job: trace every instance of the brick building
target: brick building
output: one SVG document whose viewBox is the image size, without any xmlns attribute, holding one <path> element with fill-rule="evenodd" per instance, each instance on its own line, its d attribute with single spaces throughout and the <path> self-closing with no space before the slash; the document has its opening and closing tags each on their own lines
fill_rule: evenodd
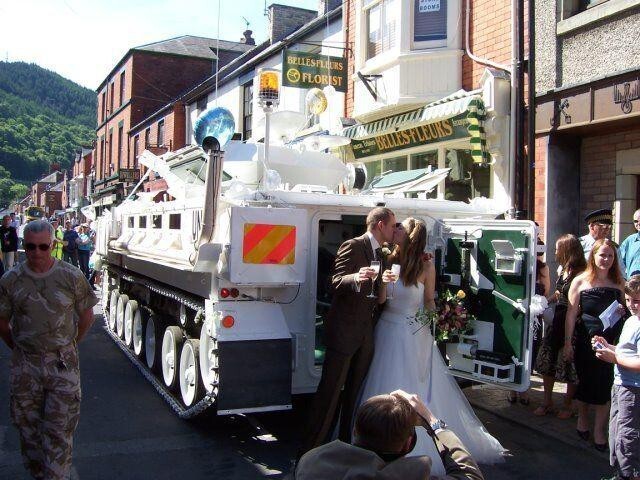
<svg viewBox="0 0 640 480">
<path fill-rule="evenodd" d="M 620 0 L 580 2 L 568 0 L 543 0 L 536 3 L 536 179 L 536 219 L 546 226 L 547 241 L 552 244 L 563 233 L 585 234 L 588 229 L 582 218 L 589 211 L 601 208 L 611 208 L 615 211 L 614 239 L 620 241 L 633 231 L 632 214 L 640 205 L 640 69 L 638 63 L 640 56 L 640 43 L 634 41 L 640 28 L 640 3 Z"/>
<path fill-rule="evenodd" d="M 480 196 L 489 197 L 507 209 L 515 203 L 515 154 L 511 142 L 510 124 L 513 106 L 509 103 L 512 93 L 511 77 L 513 52 L 511 28 L 511 2 L 496 2 L 492 0 L 462 1 L 440 0 L 422 2 L 405 0 L 348 0 L 344 5 L 345 41 L 352 49 L 349 59 L 349 87 L 345 102 L 346 115 L 355 119 L 358 124 L 344 131 L 352 140 L 353 158 L 366 164 L 369 179 L 383 172 L 436 168 L 452 168 L 452 173 L 430 196 L 463 201 Z M 448 127 L 464 121 L 477 106 L 486 107 L 486 119 L 479 119 L 486 130 L 487 146 L 479 153 L 473 146 L 478 139 L 462 130 L 451 129 L 452 134 L 442 135 L 434 128 L 444 121 Z M 425 138 L 413 129 L 425 127 L 434 133 Z M 395 141 L 405 133 L 409 141 Z"/>
<path fill-rule="evenodd" d="M 64 185 L 62 199 L 63 208 L 65 209 L 66 218 L 76 218 L 80 221 L 84 221 L 84 217 L 81 212 L 81 208 L 91 203 L 90 198 L 92 191 L 95 176 L 93 160 L 93 148 L 86 146 L 77 150 L 72 164 L 72 168 L 70 172 L 70 179 Z"/>
<path fill-rule="evenodd" d="M 56 169 L 33 184 L 31 188 L 31 194 L 32 204 L 36 206 L 45 207 L 51 204 L 55 206 L 54 210 L 62 208 L 62 186 L 59 187 L 60 192 L 59 199 L 57 194 L 48 197 L 44 194 L 61 184 L 64 179 L 64 173 Z M 52 199 L 57 198 L 57 201 Z"/>
<path fill-rule="evenodd" d="M 99 206 L 107 205 L 123 196 L 126 188 L 131 182 L 120 181 L 120 173 L 126 169 L 137 169 L 133 140 L 130 135 L 131 126 L 137 125 L 160 108 L 173 101 L 183 92 L 204 80 L 218 68 L 233 60 L 252 47 L 242 42 L 231 42 L 187 35 L 130 49 L 111 71 L 98 88 L 96 142 L 94 157 L 95 165 L 95 179 L 93 199 Z M 159 124 L 154 146 L 162 148 L 174 148 L 162 136 L 163 126 Z M 183 142 L 183 137 L 170 140 Z"/>
</svg>

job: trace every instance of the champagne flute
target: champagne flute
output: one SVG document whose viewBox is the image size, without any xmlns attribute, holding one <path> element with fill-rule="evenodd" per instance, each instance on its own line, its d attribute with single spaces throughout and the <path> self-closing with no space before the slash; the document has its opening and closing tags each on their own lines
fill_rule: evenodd
<svg viewBox="0 0 640 480">
<path fill-rule="evenodd" d="M 369 298 L 376 298 L 376 294 L 375 296 L 374 293 L 375 282 L 378 276 L 380 269 L 380 262 L 378 261 L 372 261 L 369 267 L 375 271 L 375 276 L 371 278 L 372 282 L 371 293 L 366 297 Z"/>
<path fill-rule="evenodd" d="M 393 294 L 395 289 L 395 285 L 398 281 L 401 270 L 401 265 L 399 264 L 392 264 L 391 271 L 394 276 L 395 276 L 395 280 L 393 281 L 393 285 L 391 295 L 388 296 L 387 299 L 393 299 Z"/>
</svg>

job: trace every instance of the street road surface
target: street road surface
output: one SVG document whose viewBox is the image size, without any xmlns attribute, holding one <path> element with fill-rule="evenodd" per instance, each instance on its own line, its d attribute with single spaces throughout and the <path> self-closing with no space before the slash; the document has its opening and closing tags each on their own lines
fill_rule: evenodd
<svg viewBox="0 0 640 480">
<path fill-rule="evenodd" d="M 104 332 L 103 319 L 99 314 L 96 322 L 80 347 L 83 393 L 81 419 L 76 433 L 72 479 L 163 479 L 198 480 L 203 479 L 246 480 L 266 477 L 280 480 L 288 472 L 299 442 L 299 433 L 309 396 L 297 398 L 293 411 L 244 416 L 220 417 L 209 414 L 192 421 L 180 420 Z M 512 452 L 505 463 L 497 466 L 482 466 L 486 480 L 539 480 L 598 479 L 610 471 L 603 459 L 482 411 L 477 413 L 488 429 Z M 0 479 L 29 479 L 21 463 L 18 434 L 9 419 L 8 396 L 8 370 L 9 350 L 1 344 L 0 352 Z"/>
</svg>

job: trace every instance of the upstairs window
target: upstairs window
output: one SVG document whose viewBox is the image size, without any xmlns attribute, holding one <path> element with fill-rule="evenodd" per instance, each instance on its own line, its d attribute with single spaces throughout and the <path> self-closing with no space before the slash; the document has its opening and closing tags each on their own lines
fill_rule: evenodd
<svg viewBox="0 0 640 480">
<path fill-rule="evenodd" d="M 125 72 L 123 71 L 120 75 L 120 99 L 119 105 L 122 106 L 124 102 L 125 92 Z"/>
<path fill-rule="evenodd" d="M 110 85 L 110 90 L 109 109 L 109 115 L 113 114 L 114 108 L 114 99 L 115 93 L 114 95 L 115 88 L 115 84 L 113 81 Z"/>
<path fill-rule="evenodd" d="M 134 168 L 137 168 L 138 164 L 137 160 L 139 153 L 139 135 L 134 136 L 133 151 L 133 160 Z"/>
<path fill-rule="evenodd" d="M 252 124 L 253 102 L 253 82 L 249 82 L 243 86 L 243 124 L 242 126 L 243 140 L 250 138 L 252 134 Z"/>
<path fill-rule="evenodd" d="M 101 119 L 102 123 L 105 119 L 106 117 L 106 91 L 103 91 L 101 97 Z"/>
<path fill-rule="evenodd" d="M 164 120 L 162 120 L 158 122 L 157 141 L 157 145 L 159 146 L 163 146 L 164 144 Z"/>
<path fill-rule="evenodd" d="M 370 59 L 384 52 L 393 49 L 397 44 L 397 33 L 399 25 L 400 0 L 364 0 L 364 7 L 366 19 L 366 28 L 367 44 L 366 59 Z"/>
<path fill-rule="evenodd" d="M 414 42 L 424 42 L 438 40 L 445 40 L 447 37 L 447 4 L 448 0 L 414 0 Z"/>
</svg>

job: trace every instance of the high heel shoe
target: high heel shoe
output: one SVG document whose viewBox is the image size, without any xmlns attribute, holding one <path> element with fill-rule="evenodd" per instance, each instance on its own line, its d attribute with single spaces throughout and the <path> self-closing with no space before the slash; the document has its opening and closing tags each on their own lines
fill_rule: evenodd
<svg viewBox="0 0 640 480">
<path fill-rule="evenodd" d="M 589 439 L 589 434 L 590 434 L 589 430 L 583 431 L 576 429 L 576 431 L 579 437 L 583 440 L 588 441 Z"/>
</svg>

